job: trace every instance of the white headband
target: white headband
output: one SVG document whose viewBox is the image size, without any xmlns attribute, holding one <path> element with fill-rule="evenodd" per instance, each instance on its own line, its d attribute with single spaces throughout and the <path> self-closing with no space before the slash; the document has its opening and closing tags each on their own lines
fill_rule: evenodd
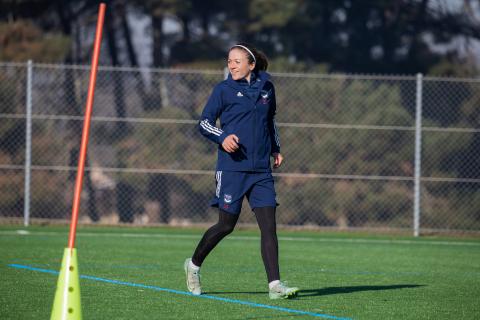
<svg viewBox="0 0 480 320">
<path fill-rule="evenodd" d="M 252 57 L 255 63 L 256 61 L 256 59 L 254 55 L 250 49 L 249 49 L 245 46 L 238 44 L 234 45 L 232 48 L 236 47 L 240 47 L 246 50 Z"/>
</svg>

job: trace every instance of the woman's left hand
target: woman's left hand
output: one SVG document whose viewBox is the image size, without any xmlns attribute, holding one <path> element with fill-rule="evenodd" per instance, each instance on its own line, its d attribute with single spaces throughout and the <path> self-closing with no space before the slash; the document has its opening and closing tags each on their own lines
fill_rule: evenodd
<svg viewBox="0 0 480 320">
<path fill-rule="evenodd" d="M 281 165 L 283 161 L 283 156 L 279 153 L 274 153 L 272 154 L 274 158 L 274 163 L 273 168 L 279 168 Z"/>
</svg>

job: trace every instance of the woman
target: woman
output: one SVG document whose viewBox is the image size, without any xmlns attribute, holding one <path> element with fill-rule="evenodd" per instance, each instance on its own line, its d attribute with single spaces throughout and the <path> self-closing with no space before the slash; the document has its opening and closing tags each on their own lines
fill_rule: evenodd
<svg viewBox="0 0 480 320">
<path fill-rule="evenodd" d="M 224 237 L 232 232 L 238 219 L 244 196 L 246 196 L 257 220 L 261 233 L 261 252 L 267 275 L 269 287 L 269 298 L 274 299 L 295 297 L 299 289 L 294 287 L 288 287 L 280 280 L 278 260 L 278 246 L 275 213 L 277 203 L 270 163 L 270 156 L 274 158 L 273 168 L 279 168 L 283 162 L 277 129 L 274 120 L 276 109 L 274 85 L 269 81 L 270 76 L 266 71 L 268 64 L 266 56 L 250 45 L 242 43 L 229 48 L 228 67 L 230 73 L 228 79 L 216 85 L 203 111 L 199 125 L 201 133 L 219 146 L 216 174 L 216 195 L 211 205 L 219 208 L 219 221 L 206 231 L 191 258 L 186 259 L 184 266 L 187 278 L 187 288 L 195 295 L 201 295 L 200 275 L 199 271 L 204 260 L 211 251 Z M 220 117 L 221 128 L 216 127 L 216 121 Z"/>
</svg>

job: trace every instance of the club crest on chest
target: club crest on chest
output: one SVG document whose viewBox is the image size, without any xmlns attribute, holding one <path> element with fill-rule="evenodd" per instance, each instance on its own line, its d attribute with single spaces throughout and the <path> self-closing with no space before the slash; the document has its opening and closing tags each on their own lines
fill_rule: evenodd
<svg viewBox="0 0 480 320">
<path fill-rule="evenodd" d="M 269 90 L 270 91 L 265 90 L 261 90 L 260 95 L 260 102 L 263 104 L 268 104 L 268 103 L 270 99 L 271 91 Z"/>
</svg>

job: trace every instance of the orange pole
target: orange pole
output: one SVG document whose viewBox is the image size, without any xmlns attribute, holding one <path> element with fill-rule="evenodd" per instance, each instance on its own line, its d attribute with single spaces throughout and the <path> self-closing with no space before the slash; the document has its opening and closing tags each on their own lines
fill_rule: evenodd
<svg viewBox="0 0 480 320">
<path fill-rule="evenodd" d="M 84 170 L 89 136 L 92 109 L 94 98 L 94 93 L 97 73 L 103 26 L 106 6 L 104 3 L 100 3 L 99 9 L 94 46 L 93 54 L 90 73 L 90 77 L 84 122 L 82 134 L 81 146 L 80 150 L 76 180 L 74 197 L 73 201 L 68 248 L 74 248 L 78 218 L 80 199 L 83 183 Z"/>
</svg>

